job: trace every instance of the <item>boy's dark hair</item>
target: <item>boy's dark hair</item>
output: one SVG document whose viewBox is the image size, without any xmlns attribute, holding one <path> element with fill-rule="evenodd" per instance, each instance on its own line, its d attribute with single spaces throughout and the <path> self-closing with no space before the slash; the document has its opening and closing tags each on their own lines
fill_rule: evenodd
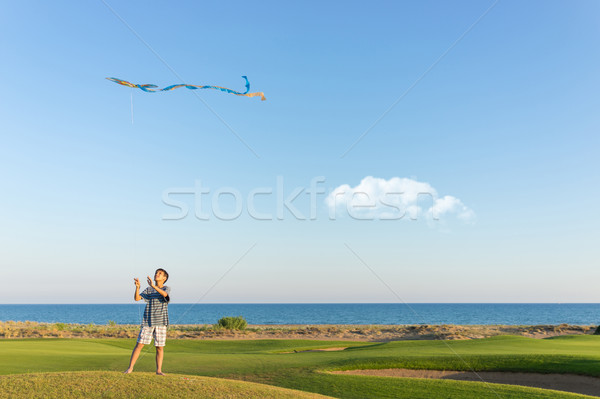
<svg viewBox="0 0 600 399">
<path fill-rule="evenodd" d="M 162 271 L 165 275 L 166 276 L 165 283 L 168 280 L 169 276 L 168 272 L 164 269 L 162 268 L 158 268 L 155 272 L 155 273 L 159 271 Z"/>
</svg>

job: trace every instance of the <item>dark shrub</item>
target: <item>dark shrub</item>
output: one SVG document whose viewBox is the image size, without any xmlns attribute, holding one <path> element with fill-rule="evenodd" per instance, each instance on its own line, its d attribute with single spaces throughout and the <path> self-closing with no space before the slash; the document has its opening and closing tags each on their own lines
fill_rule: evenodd
<svg viewBox="0 0 600 399">
<path fill-rule="evenodd" d="M 246 320 L 241 316 L 235 317 L 225 317 L 221 318 L 218 322 L 218 326 L 222 328 L 234 330 L 245 330 L 247 326 Z"/>
</svg>

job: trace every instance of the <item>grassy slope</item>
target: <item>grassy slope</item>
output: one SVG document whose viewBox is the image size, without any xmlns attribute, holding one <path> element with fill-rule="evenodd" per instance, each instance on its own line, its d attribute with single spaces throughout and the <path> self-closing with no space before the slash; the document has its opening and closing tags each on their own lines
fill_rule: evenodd
<svg viewBox="0 0 600 399">
<path fill-rule="evenodd" d="M 318 372 L 323 369 L 384 368 L 393 367 L 420 368 L 533 371 L 540 372 L 565 372 L 600 376 L 600 336 L 578 336 L 539 340 L 521 337 L 502 336 L 489 339 L 445 342 L 437 341 L 401 341 L 382 344 L 291 340 L 227 341 L 212 341 L 170 340 L 166 348 L 164 368 L 167 372 L 230 378 L 258 382 L 345 398 L 379 397 L 384 398 L 427 398 L 432 397 L 463 398 L 562 398 L 583 396 L 534 389 L 491 384 L 465 382 L 334 375 Z M 52 371 L 83 370 L 120 370 L 125 369 L 134 340 L 105 339 L 101 340 L 0 340 L 0 374 Z M 329 346 L 349 346 L 355 347 L 339 352 L 276 353 L 287 350 Z M 153 371 L 154 351 L 151 347 L 138 363 L 137 371 Z"/>
<path fill-rule="evenodd" d="M 122 398 L 160 398 L 169 397 L 203 399 L 222 399 L 235 397 L 261 399 L 265 398 L 292 399 L 296 398 L 315 399 L 329 397 L 299 391 L 241 381 L 235 381 L 205 377 L 178 375 L 174 374 L 159 378 L 155 374 L 139 373 L 130 375 L 114 372 L 93 371 L 86 372 L 50 373 L 0 376 L 0 392 L 10 398 L 76 398 L 86 399 L 96 397 L 117 399 Z"/>
</svg>

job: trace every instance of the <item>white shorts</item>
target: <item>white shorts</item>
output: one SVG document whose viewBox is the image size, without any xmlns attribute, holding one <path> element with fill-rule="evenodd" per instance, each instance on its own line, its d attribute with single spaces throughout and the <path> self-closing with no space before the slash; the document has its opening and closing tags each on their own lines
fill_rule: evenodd
<svg viewBox="0 0 600 399">
<path fill-rule="evenodd" d="M 142 344 L 147 345 L 151 343 L 152 339 L 154 339 L 154 343 L 156 347 L 164 347 L 166 342 L 167 326 L 142 326 L 138 338 L 137 342 Z"/>
</svg>

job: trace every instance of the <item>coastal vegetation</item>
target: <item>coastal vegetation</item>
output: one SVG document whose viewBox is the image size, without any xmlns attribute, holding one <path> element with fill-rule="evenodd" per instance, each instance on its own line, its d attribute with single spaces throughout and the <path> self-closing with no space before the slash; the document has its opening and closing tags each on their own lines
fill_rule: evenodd
<svg viewBox="0 0 600 399">
<path fill-rule="evenodd" d="M 502 335 L 516 335 L 537 338 L 544 338 L 563 335 L 587 335 L 595 333 L 595 326 L 561 324 L 557 325 L 514 326 L 508 325 L 248 325 L 243 317 L 223 317 L 215 324 L 173 325 L 169 327 L 169 337 L 180 339 L 302 339 L 343 340 L 385 342 L 399 340 L 430 340 L 434 339 L 455 340 L 485 338 Z M 5 321 L 0 323 L 0 338 L 136 338 L 139 331 L 139 325 L 123 325 L 110 321 L 106 325 L 86 324 L 48 323 Z"/>
<path fill-rule="evenodd" d="M 235 317 L 224 317 L 220 319 L 214 329 L 219 329 L 223 328 L 231 330 L 245 330 L 247 326 L 247 322 L 242 315 Z"/>
</svg>

